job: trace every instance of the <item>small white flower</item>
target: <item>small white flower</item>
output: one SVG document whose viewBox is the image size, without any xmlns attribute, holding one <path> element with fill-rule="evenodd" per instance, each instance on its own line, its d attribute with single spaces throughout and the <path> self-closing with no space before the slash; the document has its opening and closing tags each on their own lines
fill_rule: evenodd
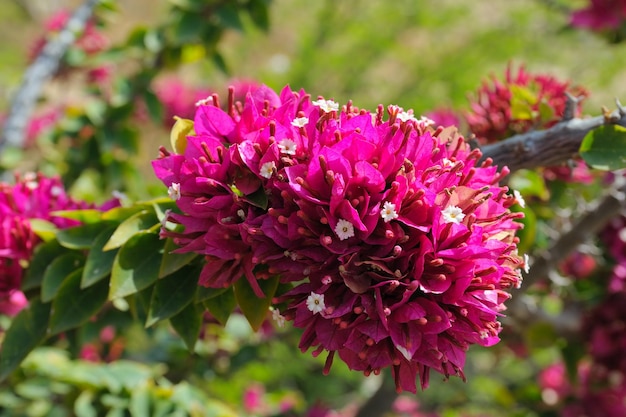
<svg viewBox="0 0 626 417">
<path fill-rule="evenodd" d="M 445 223 L 454 223 L 458 224 L 462 222 L 465 216 L 465 215 L 459 207 L 455 206 L 448 206 L 441 212 L 443 219 Z"/>
<path fill-rule="evenodd" d="M 324 301 L 324 295 L 315 293 L 316 292 L 311 292 L 306 301 L 307 307 L 314 314 L 320 313 L 325 310 L 326 307 Z"/>
<path fill-rule="evenodd" d="M 271 178 L 276 168 L 275 162 L 271 161 L 265 163 L 261 166 L 260 173 L 261 176 L 268 179 Z"/>
<path fill-rule="evenodd" d="M 384 203 L 383 208 L 380 212 L 381 216 L 383 219 L 385 223 L 386 223 L 397 218 L 398 218 L 398 214 L 396 211 L 396 205 L 388 201 Z"/>
<path fill-rule="evenodd" d="M 297 144 L 292 140 L 287 138 L 281 140 L 278 144 L 279 149 L 282 154 L 291 155 L 295 155 L 296 153 Z"/>
<path fill-rule="evenodd" d="M 410 111 L 402 111 L 398 113 L 396 117 L 402 122 L 406 122 L 411 120 L 413 121 L 417 121 L 417 120 L 414 115 L 412 110 L 408 110 Z"/>
<path fill-rule="evenodd" d="M 161 225 L 163 229 L 167 228 L 168 219 L 172 211 L 171 209 L 166 209 L 164 213 L 164 215 L 161 221 Z"/>
<path fill-rule="evenodd" d="M 180 199 L 181 197 L 180 188 L 180 184 L 178 183 L 172 183 L 168 189 L 168 195 L 172 200 L 176 201 Z"/>
<path fill-rule="evenodd" d="M 338 103 L 337 103 L 332 100 L 326 100 L 320 99 L 312 102 L 313 105 L 321 108 L 325 113 L 329 113 L 333 111 L 338 111 L 339 107 Z"/>
<path fill-rule="evenodd" d="M 435 124 L 435 121 L 427 117 L 423 116 L 421 116 L 419 121 L 421 125 L 422 125 L 425 127 L 431 126 Z"/>
<path fill-rule="evenodd" d="M 443 158 L 441 161 L 443 168 L 452 168 L 455 164 L 456 163 L 447 158 Z"/>
<path fill-rule="evenodd" d="M 211 105 L 213 101 L 213 99 L 210 95 L 209 97 L 202 99 L 198 100 L 195 104 L 196 107 L 207 105 Z"/>
<path fill-rule="evenodd" d="M 525 253 L 523 257 L 524 261 L 524 271 L 527 275 L 529 273 L 530 269 L 530 260 L 528 255 L 526 254 Z"/>
<path fill-rule="evenodd" d="M 271 308 L 272 312 L 272 318 L 276 323 L 278 327 L 282 328 L 285 326 L 285 322 L 286 320 L 284 316 L 280 314 L 280 310 L 273 308 Z"/>
<path fill-rule="evenodd" d="M 298 117 L 300 118 L 295 118 L 291 123 L 292 126 L 299 127 L 299 128 L 304 127 L 307 123 L 308 125 L 309 119 L 306 117 Z"/>
<path fill-rule="evenodd" d="M 128 200 L 128 196 L 124 193 L 118 190 L 114 190 L 112 193 L 112 197 L 120 201 L 124 201 Z"/>
<path fill-rule="evenodd" d="M 352 223 L 344 219 L 339 219 L 336 225 L 334 230 L 340 240 L 345 240 L 351 237 L 355 236 L 354 227 Z"/>
<path fill-rule="evenodd" d="M 246 214 L 244 210 L 242 209 L 238 209 L 237 212 L 237 214 L 241 220 L 245 220 L 246 218 Z"/>
<path fill-rule="evenodd" d="M 50 192 L 53 197 L 58 197 L 62 194 L 63 190 L 62 187 L 58 186 L 53 186 L 52 188 L 51 186 Z"/>
<path fill-rule="evenodd" d="M 523 208 L 525 208 L 525 201 L 521 194 L 518 190 L 514 190 L 513 192 L 514 196 L 517 201 L 518 204 Z"/>
</svg>

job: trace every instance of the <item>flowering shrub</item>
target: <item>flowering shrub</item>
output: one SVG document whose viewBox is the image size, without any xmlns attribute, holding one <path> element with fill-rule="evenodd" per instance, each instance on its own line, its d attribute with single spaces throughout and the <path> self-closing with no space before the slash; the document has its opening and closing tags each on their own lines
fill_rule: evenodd
<svg viewBox="0 0 626 417">
<path fill-rule="evenodd" d="M 259 297 L 265 296 L 258 282 L 276 275 L 293 289 L 275 297 L 274 315 L 278 321 L 288 320 L 304 330 L 299 347 L 304 351 L 313 348 L 313 355 L 328 351 L 325 372 L 329 372 L 335 353 L 352 369 L 369 374 L 391 366 L 398 390 L 416 391 L 416 377 L 425 389 L 431 368 L 447 376 L 462 376 L 466 349 L 473 344 L 488 346 L 497 343 L 500 326 L 497 320 L 509 295 L 507 291 L 522 284 L 519 270 L 526 262 L 517 254 L 515 232 L 521 225 L 514 220 L 522 215 L 508 210 L 517 200 L 496 182 L 507 172 L 480 160 L 480 151 L 470 149 L 454 129 L 432 128 L 431 122 L 397 106 L 379 107 L 375 113 L 321 98 L 311 101 L 307 93 L 286 87 L 278 94 L 263 86 L 247 96 L 244 106 L 235 103 L 231 88 L 226 112 L 220 109 L 217 95 L 198 105 L 191 135 L 174 137 L 174 154 L 161 147 L 161 156 L 152 165 L 183 213 L 169 213 L 161 236 L 173 238 L 180 252 L 197 252 L 207 259 L 198 284 L 215 288 L 228 287 L 244 276 Z M 167 227 L 167 223 L 182 225 L 182 229 Z"/>
<path fill-rule="evenodd" d="M 19 289 L 25 269 L 27 268 L 35 247 L 41 240 L 30 224 L 31 219 L 47 220 L 60 229 L 78 225 L 78 221 L 61 217 L 54 215 L 54 211 L 90 208 L 89 204 L 73 200 L 66 192 L 63 185 L 58 177 L 49 178 L 39 174 L 29 173 L 22 176 L 17 176 L 14 185 L 0 182 L 0 313 L 14 315 L 26 305 L 26 300 Z M 113 200 L 102 207 L 111 208 L 118 203 Z"/>
</svg>

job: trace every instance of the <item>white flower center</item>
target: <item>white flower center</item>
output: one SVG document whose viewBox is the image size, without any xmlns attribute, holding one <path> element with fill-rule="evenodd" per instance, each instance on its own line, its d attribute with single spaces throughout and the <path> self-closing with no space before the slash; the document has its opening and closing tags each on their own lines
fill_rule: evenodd
<svg viewBox="0 0 626 417">
<path fill-rule="evenodd" d="M 276 323 L 278 327 L 283 328 L 285 325 L 285 320 L 286 320 L 284 316 L 280 314 L 280 312 L 278 309 L 272 308 L 272 317 L 273 319 Z"/>
<path fill-rule="evenodd" d="M 441 213 L 445 224 L 446 223 L 454 223 L 458 224 L 462 222 L 465 217 L 465 215 L 459 207 L 455 206 L 447 206 Z"/>
<path fill-rule="evenodd" d="M 386 223 L 397 218 L 398 218 L 398 214 L 396 211 L 396 205 L 390 202 L 385 202 L 380 212 L 381 216 L 383 219 L 385 223 Z"/>
<path fill-rule="evenodd" d="M 315 106 L 320 107 L 325 113 L 329 113 L 333 111 L 338 111 L 339 107 L 338 103 L 337 103 L 332 100 L 326 100 L 321 99 L 314 101 L 311 103 Z"/>
<path fill-rule="evenodd" d="M 199 100 L 195 103 L 195 105 L 196 107 L 208 105 L 211 105 L 213 101 L 213 99 L 210 95 L 209 97 Z"/>
<path fill-rule="evenodd" d="M 168 195 L 172 200 L 176 201 L 180 199 L 181 197 L 180 188 L 180 184 L 178 183 L 172 183 L 168 189 Z"/>
<path fill-rule="evenodd" d="M 351 237 L 355 236 L 354 227 L 352 223 L 344 219 L 339 219 L 336 225 L 334 230 L 336 234 L 340 240 L 345 240 Z"/>
<path fill-rule="evenodd" d="M 291 122 L 291 124 L 292 126 L 299 127 L 299 128 L 304 127 L 307 123 L 308 125 L 309 119 L 306 117 L 300 117 L 295 119 Z"/>
<path fill-rule="evenodd" d="M 316 292 L 311 292 L 306 301 L 307 307 L 314 314 L 320 313 L 325 310 L 324 295 L 315 293 Z"/>
<path fill-rule="evenodd" d="M 291 155 L 295 155 L 296 153 L 297 144 L 292 140 L 287 138 L 281 140 L 278 145 L 279 149 L 282 154 Z"/>
<path fill-rule="evenodd" d="M 523 208 L 525 208 L 525 201 L 521 194 L 518 190 L 514 190 L 513 192 L 514 196 L 517 201 L 518 204 Z"/>
<path fill-rule="evenodd" d="M 260 175 L 263 177 L 268 179 L 271 178 L 276 168 L 275 162 L 271 161 L 263 164 L 260 169 Z"/>
</svg>

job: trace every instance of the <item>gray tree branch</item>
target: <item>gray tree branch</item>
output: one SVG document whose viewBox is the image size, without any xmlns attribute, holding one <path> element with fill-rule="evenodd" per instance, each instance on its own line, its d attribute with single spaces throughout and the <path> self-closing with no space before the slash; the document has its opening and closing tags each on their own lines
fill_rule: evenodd
<svg viewBox="0 0 626 417">
<path fill-rule="evenodd" d="M 612 112 L 605 110 L 604 115 L 591 118 L 572 118 L 561 122 L 548 129 L 528 132 L 523 134 L 518 134 L 498 143 L 482 146 L 483 159 L 491 158 L 498 167 L 507 166 L 512 173 L 517 170 L 559 165 L 569 160 L 577 154 L 583 139 L 588 132 L 594 129 L 607 124 L 616 124 L 626 127 L 626 110 L 618 103 L 618 109 Z"/>
<path fill-rule="evenodd" d="M 0 154 L 6 146 L 20 147 L 24 144 L 26 127 L 34 109 L 37 100 L 46 81 L 54 75 L 58 68 L 63 55 L 74 42 L 77 35 L 84 30 L 87 22 L 91 17 L 96 6 L 101 0 L 85 0 L 83 4 L 77 8 L 65 26 L 57 36 L 49 40 L 35 60 L 28 68 L 25 73 L 21 84 L 11 103 L 9 112 L 0 136 Z"/>
</svg>

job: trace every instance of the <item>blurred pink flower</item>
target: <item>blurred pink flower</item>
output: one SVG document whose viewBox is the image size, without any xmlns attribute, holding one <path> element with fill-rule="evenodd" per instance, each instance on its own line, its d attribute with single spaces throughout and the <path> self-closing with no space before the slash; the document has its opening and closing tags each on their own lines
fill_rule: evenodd
<svg viewBox="0 0 626 417">
<path fill-rule="evenodd" d="M 626 0 L 589 0 L 587 7 L 576 10 L 570 15 L 570 22 L 572 26 L 597 31 L 616 29 L 626 21 Z"/>
<path fill-rule="evenodd" d="M 492 76 L 491 83 L 485 82 L 470 100 L 471 110 L 464 115 L 471 131 L 476 135 L 478 141 L 482 143 L 492 143 L 509 137 L 515 134 L 526 132 L 531 129 L 546 128 L 561 120 L 564 113 L 566 101 L 566 91 L 576 96 L 588 96 L 587 90 L 578 86 L 570 86 L 569 82 L 563 82 L 549 75 L 528 73 L 523 66 L 518 67 L 517 74 L 513 74 L 513 69 L 510 64 L 506 69 L 504 81 Z M 521 106 L 528 106 L 529 114 L 525 114 L 526 118 L 516 118 L 513 109 L 512 99 L 517 97 L 525 100 Z M 523 94 L 515 93 L 519 88 L 525 89 Z M 580 113 L 580 102 L 576 110 Z"/>
<path fill-rule="evenodd" d="M 259 296 L 264 296 L 257 281 L 278 273 L 283 283 L 293 283 L 295 287 L 275 300 L 288 306 L 279 313 L 304 331 L 299 346 L 304 352 L 312 347 L 314 356 L 327 351 L 326 373 L 336 353 L 351 369 L 370 374 L 391 366 L 398 390 L 416 391 L 416 378 L 426 388 L 430 370 L 462 377 L 466 351 L 471 344 L 490 346 L 499 341 L 500 324 L 497 320 L 509 296 L 508 290 L 521 284 L 519 270 L 524 260 L 517 254 L 515 232 L 521 225 L 514 220 L 522 215 L 508 210 L 516 199 L 496 183 L 505 173 L 488 164 L 479 164 L 480 151 L 472 151 L 454 129 L 433 129 L 431 120 L 420 118 L 396 106 L 379 107 L 375 113 L 320 98 L 312 102 L 304 90 L 297 93 L 286 87 L 278 94 L 263 86 L 248 94 L 244 106 L 236 106 L 232 88 L 224 111 L 216 98 L 199 105 L 194 118 L 194 135 L 187 136 L 184 154 L 173 154 L 164 149 L 152 166 L 183 213 L 169 215 L 168 221 L 184 225 L 184 232 L 162 229 L 162 235 L 172 237 L 182 252 L 198 252 L 208 260 L 200 276 L 200 285 L 224 288 L 244 276 Z"/>
<path fill-rule="evenodd" d="M 52 215 L 52 211 L 89 208 L 94 206 L 71 199 L 67 194 L 59 178 L 49 178 L 39 174 L 29 173 L 22 176 L 16 176 L 15 184 L 0 183 L 0 312 L 7 314 L 15 314 L 27 304 L 19 291 L 23 273 L 26 268 L 36 246 L 41 240 L 33 231 L 30 224 L 30 219 L 40 219 L 49 221 L 59 228 L 65 228 L 80 224 L 76 221 Z M 108 202 L 107 206 L 115 205 L 117 202 Z"/>
</svg>

